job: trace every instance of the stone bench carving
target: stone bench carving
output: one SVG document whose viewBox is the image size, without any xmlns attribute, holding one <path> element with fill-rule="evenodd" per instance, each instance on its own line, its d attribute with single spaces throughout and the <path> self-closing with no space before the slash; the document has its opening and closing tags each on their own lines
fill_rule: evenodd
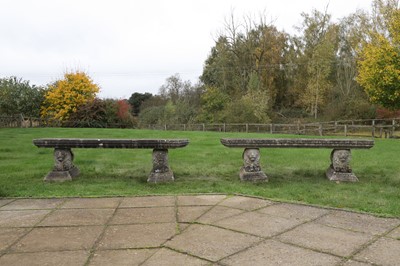
<svg viewBox="0 0 400 266">
<path fill-rule="evenodd" d="M 331 164 L 327 170 L 326 173 L 327 178 L 332 181 L 344 181 L 355 182 L 359 180 L 353 173 L 350 166 L 351 154 L 351 149 L 368 149 L 374 146 L 374 140 L 337 139 L 242 139 L 224 138 L 220 140 L 224 146 L 231 147 L 244 148 L 243 157 L 243 162 L 244 164 L 239 173 L 241 180 L 246 181 L 268 181 L 268 178 L 261 169 L 260 162 L 260 155 L 259 148 L 332 148 L 331 157 Z"/>
<path fill-rule="evenodd" d="M 173 181 L 174 179 L 173 173 L 168 164 L 168 149 L 185 147 L 190 142 L 185 139 L 72 139 L 58 138 L 56 139 L 34 139 L 33 144 L 40 148 L 54 148 L 54 167 L 52 171 L 45 176 L 44 181 L 62 181 L 71 180 L 79 175 L 79 170 L 73 163 L 74 155 L 71 149 L 74 148 L 109 148 L 132 149 L 153 149 L 152 162 L 153 160 L 153 167 L 147 181 L 156 183 L 161 182 Z"/>
</svg>

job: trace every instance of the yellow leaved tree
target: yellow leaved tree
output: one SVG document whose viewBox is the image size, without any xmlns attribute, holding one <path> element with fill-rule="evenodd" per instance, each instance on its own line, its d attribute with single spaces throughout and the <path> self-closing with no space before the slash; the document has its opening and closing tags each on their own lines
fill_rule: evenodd
<svg viewBox="0 0 400 266">
<path fill-rule="evenodd" d="M 41 117 L 56 120 L 61 122 L 67 120 L 72 113 L 76 112 L 78 107 L 83 105 L 95 99 L 96 95 L 100 90 L 98 85 L 94 83 L 86 73 L 81 71 L 74 72 L 68 72 L 64 74 L 64 79 L 59 80 L 50 85 L 46 94 L 41 110 Z"/>
<path fill-rule="evenodd" d="M 380 30 L 372 31 L 370 40 L 363 48 L 360 53 L 360 59 L 358 63 L 358 72 L 357 81 L 364 89 L 373 103 L 377 103 L 386 108 L 395 110 L 400 108 L 400 9 L 398 1 L 390 0 L 375 0 L 379 8 L 378 11 L 382 13 L 381 17 L 384 22 Z"/>
</svg>

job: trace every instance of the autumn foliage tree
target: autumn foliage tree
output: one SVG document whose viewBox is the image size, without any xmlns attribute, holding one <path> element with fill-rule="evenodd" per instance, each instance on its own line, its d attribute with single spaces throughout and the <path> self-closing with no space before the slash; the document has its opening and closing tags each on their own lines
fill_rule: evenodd
<svg viewBox="0 0 400 266">
<path fill-rule="evenodd" d="M 61 122 L 69 119 L 70 115 L 76 112 L 79 106 L 82 106 L 95 99 L 96 95 L 99 91 L 99 86 L 93 82 L 89 76 L 85 72 L 77 71 L 64 74 L 64 79 L 56 81 L 51 85 L 49 85 L 41 111 L 41 117 L 53 119 Z"/>
<path fill-rule="evenodd" d="M 132 112 L 132 107 L 129 102 L 128 100 L 122 99 L 124 100 L 120 100 L 116 101 L 117 107 L 117 114 L 116 114 L 120 125 L 121 127 L 132 126 L 136 125 L 136 120 L 133 116 L 131 112 Z"/>
<path fill-rule="evenodd" d="M 72 113 L 69 118 L 69 121 L 63 122 L 63 126 L 70 127 L 81 127 L 98 128 L 119 127 L 124 128 L 129 127 L 131 128 L 136 126 L 137 122 L 130 112 L 131 112 L 131 107 L 127 100 L 103 99 L 95 98 L 94 100 L 87 103 L 78 107 L 76 112 Z"/>
<path fill-rule="evenodd" d="M 107 108 L 106 101 L 96 98 L 94 100 L 87 103 L 78 107 L 76 112 L 72 113 L 69 118 L 69 121 L 64 123 L 64 126 L 71 127 L 106 127 L 109 122 L 107 119 Z M 114 100 L 113 102 L 116 110 L 116 104 Z M 115 123 L 115 117 L 112 121 L 112 123 Z M 117 113 L 113 109 L 113 113 Z"/>
<path fill-rule="evenodd" d="M 378 15 L 376 16 L 379 20 L 381 28 L 374 29 L 369 40 L 362 50 L 360 56 L 361 59 L 358 64 L 359 73 L 357 80 L 367 93 L 371 101 L 389 109 L 400 109 L 400 18 L 400 10 L 398 1 L 390 0 L 376 0 L 376 6 Z"/>
</svg>

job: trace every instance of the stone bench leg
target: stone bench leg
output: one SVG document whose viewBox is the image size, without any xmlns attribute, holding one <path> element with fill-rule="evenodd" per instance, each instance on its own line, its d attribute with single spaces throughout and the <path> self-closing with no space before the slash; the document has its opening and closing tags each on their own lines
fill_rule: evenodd
<svg viewBox="0 0 400 266">
<path fill-rule="evenodd" d="M 351 156 L 351 150 L 349 149 L 334 149 L 331 153 L 331 164 L 329 168 L 328 168 L 326 172 L 327 178 L 331 181 L 357 182 L 358 178 L 353 174 L 350 166 Z"/>
<path fill-rule="evenodd" d="M 54 153 L 54 166 L 52 171 L 45 176 L 44 181 L 69 181 L 79 175 L 79 169 L 74 166 L 73 162 L 74 156 L 71 149 L 61 149 L 55 148 Z"/>
<path fill-rule="evenodd" d="M 161 182 L 165 182 L 174 181 L 173 171 L 169 168 L 168 159 L 168 149 L 154 149 L 152 155 L 153 167 L 148 179 L 147 182 L 157 183 Z"/>
<path fill-rule="evenodd" d="M 267 177 L 261 169 L 260 162 L 260 153 L 258 148 L 245 148 L 242 156 L 243 158 L 243 166 L 240 170 L 239 176 L 242 181 L 250 181 L 255 182 L 264 181 L 268 181 Z"/>
</svg>

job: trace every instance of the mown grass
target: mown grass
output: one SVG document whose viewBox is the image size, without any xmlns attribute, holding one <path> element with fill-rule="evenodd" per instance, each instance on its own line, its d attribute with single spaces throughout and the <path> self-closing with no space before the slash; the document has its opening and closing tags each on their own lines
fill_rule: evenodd
<svg viewBox="0 0 400 266">
<path fill-rule="evenodd" d="M 264 171 L 270 178 L 269 182 L 256 184 L 239 181 L 238 173 L 242 163 L 242 149 L 224 147 L 219 140 L 223 137 L 301 137 L 299 136 L 235 133 L 158 131 L 123 129 L 78 129 L 56 128 L 39 128 L 37 129 L 0 129 L 0 197 L 49 197 L 82 196 L 88 197 L 138 195 L 208 193 L 243 194 L 290 202 L 300 202 L 318 205 L 357 210 L 388 216 L 400 217 L 400 166 L 399 162 L 400 140 L 388 139 L 376 139 L 374 148 L 367 150 L 353 150 L 352 168 L 361 182 L 355 183 L 337 183 L 328 181 L 325 176 L 325 171 L 330 163 L 330 149 L 261 149 L 261 164 Z M 82 138 L 187 138 L 191 141 L 187 147 L 179 149 L 170 149 L 169 160 L 176 179 L 174 183 L 158 184 L 150 184 L 146 182 L 147 176 L 151 169 L 151 150 L 145 149 L 132 150 L 128 149 L 74 149 L 75 163 L 81 171 L 79 178 L 71 182 L 57 183 L 43 183 L 43 178 L 53 167 L 53 149 L 36 148 L 32 143 L 32 139 L 49 137 Z"/>
</svg>

